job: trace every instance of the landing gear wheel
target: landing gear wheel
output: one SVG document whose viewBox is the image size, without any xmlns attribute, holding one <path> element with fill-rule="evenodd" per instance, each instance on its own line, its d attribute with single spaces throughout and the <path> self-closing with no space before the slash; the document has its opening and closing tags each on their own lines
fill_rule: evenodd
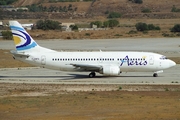
<svg viewBox="0 0 180 120">
<path fill-rule="evenodd" d="M 155 73 L 154 72 L 153 77 L 158 77 L 158 75 L 159 74 Z"/>
<path fill-rule="evenodd" d="M 90 79 L 91 78 L 95 77 L 95 72 L 91 72 L 89 75 Z"/>
</svg>

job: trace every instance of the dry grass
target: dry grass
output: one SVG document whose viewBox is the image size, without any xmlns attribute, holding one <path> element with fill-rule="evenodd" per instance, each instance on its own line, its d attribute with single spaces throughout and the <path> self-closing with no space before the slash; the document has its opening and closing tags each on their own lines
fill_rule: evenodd
<svg viewBox="0 0 180 120">
<path fill-rule="evenodd" d="M 64 119 L 82 120 L 87 119 L 110 119 L 114 120 L 125 119 L 160 119 L 164 120 L 167 119 L 171 120 L 176 119 L 180 119 L 179 99 L 180 95 L 179 86 L 131 86 L 122 86 L 122 90 L 117 91 L 118 87 L 117 85 L 90 85 L 90 87 L 95 88 L 104 87 L 108 86 L 116 90 L 112 91 L 89 91 L 85 92 L 75 91 L 66 92 L 69 90 L 79 85 L 52 85 L 16 84 L 1 84 L 1 88 L 5 88 L 4 90 L 6 93 L 6 97 L 0 97 L 0 111 L 1 119 L 11 120 L 12 119 L 16 120 L 23 119 L 45 119 L 49 120 Z M 37 94 L 37 92 L 41 92 L 46 91 L 46 96 L 42 95 L 32 96 L 23 96 L 19 94 L 26 93 L 32 93 Z M 143 88 L 147 90 L 145 91 L 141 90 L 129 92 L 123 90 L 125 88 L 130 90 L 136 88 Z M 66 88 L 64 92 L 60 91 L 55 91 L 62 87 Z M 80 85 L 79 86 L 80 87 L 85 89 L 87 86 L 89 89 L 89 85 Z M 171 91 L 166 91 L 165 88 L 171 88 Z M 12 95 L 16 95 L 13 98 Z M 163 91 L 158 91 L 161 89 Z M 31 89 L 28 87 L 31 86 Z M 34 88 L 38 87 L 38 89 Z"/>
<path fill-rule="evenodd" d="M 33 66 L 26 63 L 21 62 L 13 59 L 13 55 L 9 53 L 11 52 L 8 50 L 0 50 L 0 57 L 1 55 L 0 60 L 0 68 L 7 68 L 22 67 L 33 67 Z"/>
</svg>

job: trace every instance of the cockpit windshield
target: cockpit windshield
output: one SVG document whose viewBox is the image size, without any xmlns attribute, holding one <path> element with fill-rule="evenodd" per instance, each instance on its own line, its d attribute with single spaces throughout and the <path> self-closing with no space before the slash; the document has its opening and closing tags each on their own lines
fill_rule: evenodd
<svg viewBox="0 0 180 120">
<path fill-rule="evenodd" d="M 168 58 L 165 56 L 161 56 L 160 59 L 162 60 L 166 60 Z"/>
</svg>

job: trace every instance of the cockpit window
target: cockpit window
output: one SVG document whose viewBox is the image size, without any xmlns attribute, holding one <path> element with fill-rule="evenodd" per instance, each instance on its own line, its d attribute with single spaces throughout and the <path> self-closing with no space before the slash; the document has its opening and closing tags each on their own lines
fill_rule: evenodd
<svg viewBox="0 0 180 120">
<path fill-rule="evenodd" d="M 166 60 L 168 58 L 164 56 L 161 56 L 160 59 L 162 60 Z"/>
</svg>

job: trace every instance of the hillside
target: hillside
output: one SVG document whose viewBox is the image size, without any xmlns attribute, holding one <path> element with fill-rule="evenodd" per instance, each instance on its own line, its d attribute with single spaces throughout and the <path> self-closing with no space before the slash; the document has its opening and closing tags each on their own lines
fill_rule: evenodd
<svg viewBox="0 0 180 120">
<path fill-rule="evenodd" d="M 107 11 L 112 12 L 119 12 L 123 14 L 124 15 L 120 18 L 133 19 L 165 19 L 180 18 L 180 12 L 170 12 L 174 4 L 177 9 L 180 9 L 180 1 L 178 0 L 170 0 L 172 1 L 164 0 L 143 0 L 143 3 L 141 4 L 132 3 L 131 1 L 127 0 L 99 0 L 97 1 L 91 6 L 92 1 L 88 2 L 65 2 L 49 3 L 49 0 L 19 0 L 19 1 L 12 4 L 16 7 L 25 6 L 27 5 L 38 4 L 48 8 L 51 6 L 54 6 L 58 8 L 61 6 L 62 7 L 66 6 L 66 8 L 71 4 L 73 9 L 72 11 L 64 12 L 52 12 L 36 13 L 31 12 L 27 13 L 28 12 L 19 13 L 5 12 L 1 14 L 0 15 L 1 18 L 8 19 L 67 19 L 71 18 L 72 19 L 93 18 L 101 17 L 103 19 L 105 18 L 109 15 L 104 13 Z M 142 13 L 141 11 L 146 8 L 150 9 L 152 13 Z M 77 8 L 77 10 L 73 12 L 74 8 Z"/>
<path fill-rule="evenodd" d="M 92 9 L 89 9 L 92 2 L 62 2 L 52 3 L 48 3 L 49 0 L 20 0 L 17 2 L 13 4 L 17 7 L 23 6 L 40 3 L 44 6 L 48 7 L 53 6 L 59 7 L 60 6 L 67 6 L 70 4 L 75 7 L 78 7 L 77 12 L 89 12 L 96 15 L 104 15 L 104 14 L 107 10 L 111 12 L 112 11 L 120 12 L 120 13 L 124 14 L 141 13 L 141 10 L 147 8 L 148 8 L 154 13 L 166 13 L 170 12 L 174 4 L 177 8 L 180 8 L 180 1 L 178 0 L 157 0 L 143 0 L 143 4 L 138 4 L 130 2 L 132 1 L 126 0 L 99 0 L 95 2 L 91 8 Z"/>
</svg>

